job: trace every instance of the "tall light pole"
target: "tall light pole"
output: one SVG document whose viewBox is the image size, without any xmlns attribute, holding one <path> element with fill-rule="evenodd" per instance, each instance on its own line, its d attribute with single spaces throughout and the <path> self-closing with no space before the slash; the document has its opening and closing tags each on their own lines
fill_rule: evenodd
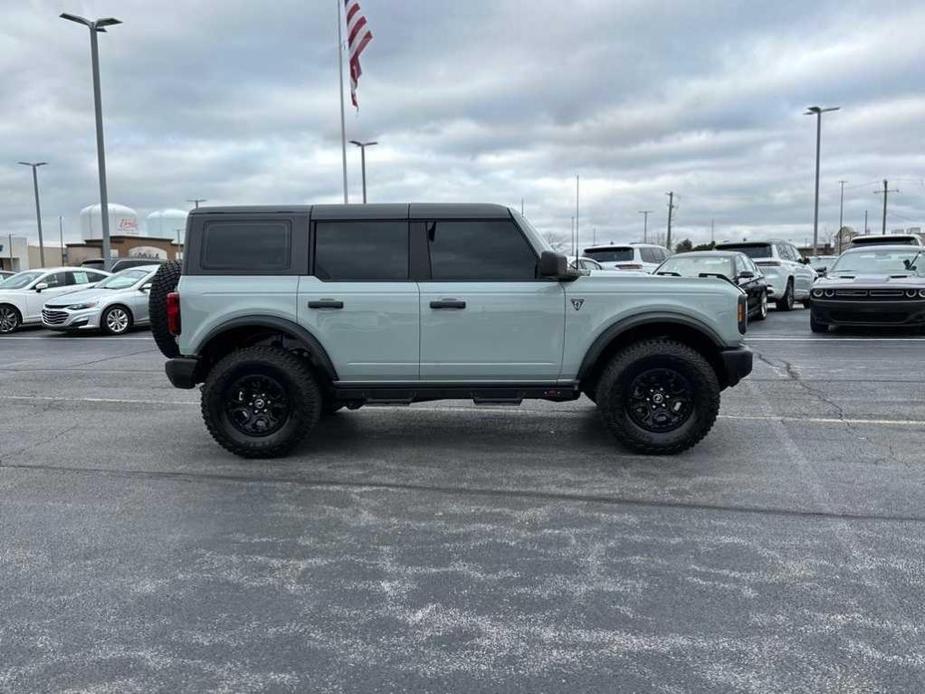
<svg viewBox="0 0 925 694">
<path fill-rule="evenodd" d="M 37 180 L 37 168 L 47 164 L 47 162 L 39 162 L 33 163 L 20 161 L 18 164 L 31 167 L 32 171 L 37 222 L 40 256 L 40 265 L 45 268 L 45 262 L 43 236 L 41 217 L 40 202 Z"/>
<path fill-rule="evenodd" d="M 668 209 L 667 234 L 666 242 L 666 246 L 671 253 L 671 236 L 673 211 L 676 207 L 673 202 L 674 198 L 674 192 L 669 192 L 665 194 L 669 196 Z"/>
<path fill-rule="evenodd" d="M 821 138 L 821 118 L 823 113 L 837 111 L 841 107 L 829 107 L 825 108 L 817 106 L 810 106 L 803 115 L 815 115 L 817 119 L 816 155 L 815 186 L 814 222 L 813 229 L 813 255 L 818 255 L 818 224 L 819 202 L 820 162 Z"/>
<path fill-rule="evenodd" d="M 205 199 L 189 199 L 185 202 L 189 202 L 194 204 L 195 209 L 199 208 L 200 203 L 208 201 Z"/>
<path fill-rule="evenodd" d="M 99 62 L 97 33 L 106 32 L 106 27 L 121 24 L 120 20 L 111 17 L 92 20 L 63 12 L 59 17 L 88 27 L 90 34 L 92 71 L 95 114 L 101 209 L 102 235 L 102 255 L 104 263 L 104 269 L 109 270 L 112 266 L 110 241 L 108 199 L 105 163 L 105 153 L 103 129 Z"/>
<path fill-rule="evenodd" d="M 61 251 L 62 265 L 66 265 L 66 255 L 65 246 L 63 240 L 63 217 L 59 215 L 59 240 Z"/>
<path fill-rule="evenodd" d="M 367 201 L 366 175 L 365 152 L 366 147 L 377 145 L 378 141 L 372 141 L 362 142 L 355 140 L 350 140 L 351 143 L 359 147 L 361 152 L 361 165 L 362 187 L 362 200 L 365 205 Z"/>
<path fill-rule="evenodd" d="M 644 228 L 643 243 L 647 243 L 647 223 L 648 215 L 653 212 L 650 210 L 643 210 L 637 212 L 644 215 Z"/>
</svg>

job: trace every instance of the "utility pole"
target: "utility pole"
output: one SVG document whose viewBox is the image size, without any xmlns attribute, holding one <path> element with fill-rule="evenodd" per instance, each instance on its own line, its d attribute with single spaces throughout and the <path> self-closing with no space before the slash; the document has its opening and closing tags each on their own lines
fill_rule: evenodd
<svg viewBox="0 0 925 694">
<path fill-rule="evenodd" d="M 710 233 L 711 245 L 715 245 L 715 234 L 714 219 L 711 218 L 711 229 Z"/>
<path fill-rule="evenodd" d="M 841 187 L 840 194 L 840 202 L 839 225 L 839 233 L 843 227 L 843 214 L 844 192 L 845 180 L 840 180 L 839 182 Z"/>
<path fill-rule="evenodd" d="M 667 232 L 666 241 L 666 247 L 671 251 L 671 233 L 672 217 L 673 209 L 675 209 L 675 205 L 673 203 L 673 199 L 674 193 L 670 192 L 665 194 L 669 196 L 668 211 Z"/>
<path fill-rule="evenodd" d="M 823 108 L 818 106 L 810 106 L 803 115 L 815 115 L 817 120 L 816 155 L 815 186 L 814 222 L 813 227 L 813 255 L 818 255 L 818 220 L 819 198 L 820 163 L 821 141 L 821 122 L 823 113 L 840 110 L 840 107 Z"/>
<path fill-rule="evenodd" d="M 573 215 L 570 219 L 570 244 L 573 250 L 575 249 L 575 218 Z"/>
<path fill-rule="evenodd" d="M 865 213 L 864 230 L 864 235 L 865 235 L 869 234 L 868 221 L 868 211 L 869 210 L 865 209 Z"/>
<path fill-rule="evenodd" d="M 647 243 L 647 221 L 648 215 L 653 212 L 650 210 L 643 210 L 637 212 L 644 215 L 644 228 L 643 243 Z"/>
<path fill-rule="evenodd" d="M 520 202 L 521 202 L 520 206 L 520 210 L 521 216 L 524 216 L 524 198 L 522 197 Z"/>
<path fill-rule="evenodd" d="M 63 220 L 62 216 L 59 216 L 59 239 L 61 250 L 62 265 L 66 265 L 66 259 L 65 248 L 63 240 Z"/>
<path fill-rule="evenodd" d="M 888 195 L 890 192 L 899 193 L 899 189 L 888 189 L 888 179 L 883 179 L 883 191 L 875 191 L 876 194 L 883 194 L 882 227 L 882 235 L 886 234 L 887 207 Z"/>
</svg>

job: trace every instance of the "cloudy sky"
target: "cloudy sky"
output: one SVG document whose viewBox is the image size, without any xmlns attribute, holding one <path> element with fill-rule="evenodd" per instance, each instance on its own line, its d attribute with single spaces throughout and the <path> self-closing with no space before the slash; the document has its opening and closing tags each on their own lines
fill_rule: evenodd
<svg viewBox="0 0 925 694">
<path fill-rule="evenodd" d="M 362 0 L 375 39 L 364 53 L 359 112 L 347 115 L 348 139 L 380 140 L 368 155 L 369 201 L 489 201 L 520 206 L 541 231 L 567 236 L 574 209 L 575 174 L 581 174 L 581 240 L 639 240 L 643 209 L 651 209 L 650 230 L 664 232 L 668 190 L 678 195 L 674 238 L 708 239 L 713 218 L 717 239 L 772 234 L 803 242 L 812 235 L 815 122 L 801 113 L 810 104 L 843 107 L 824 120 L 820 232 L 833 233 L 838 225 L 840 179 L 846 180 L 845 224 L 860 228 L 869 209 L 871 227 L 879 230 L 881 197 L 872 193 L 884 177 L 902 192 L 890 197 L 888 228 L 925 225 L 925 2 L 784 0 L 724 2 L 637 0 Z M 98 200 L 88 30 L 57 18 L 61 11 L 123 20 L 100 39 L 110 199 L 146 213 L 200 197 L 217 204 L 337 202 L 341 195 L 335 0 L 2 1 L 0 65 L 0 233 L 35 234 L 31 176 L 16 160 L 48 160 L 40 175 L 44 222 L 57 239 L 57 216 L 63 215 L 67 240 L 77 240 L 79 209 Z M 348 151 L 351 199 L 360 197 L 359 153 Z"/>
</svg>

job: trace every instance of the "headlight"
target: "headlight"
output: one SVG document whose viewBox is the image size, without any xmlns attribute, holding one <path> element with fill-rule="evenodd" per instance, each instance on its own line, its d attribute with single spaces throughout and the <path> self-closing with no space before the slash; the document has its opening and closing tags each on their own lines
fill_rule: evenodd
<svg viewBox="0 0 925 694">
<path fill-rule="evenodd" d="M 824 292 L 826 298 L 831 298 L 835 295 L 835 291 L 831 289 L 826 289 Z"/>
<path fill-rule="evenodd" d="M 813 289 L 812 292 L 812 296 L 816 298 L 821 298 L 823 295 L 823 290 L 821 289 Z"/>
<path fill-rule="evenodd" d="M 87 303 L 73 304 L 66 307 L 70 310 L 79 310 L 91 308 L 98 306 L 98 302 L 88 302 Z"/>
<path fill-rule="evenodd" d="M 913 289 L 910 289 L 905 292 L 906 297 L 911 299 L 916 297 L 917 292 Z"/>
<path fill-rule="evenodd" d="M 925 298 L 925 289 L 920 289 L 918 292 L 918 296 L 921 298 Z"/>
</svg>

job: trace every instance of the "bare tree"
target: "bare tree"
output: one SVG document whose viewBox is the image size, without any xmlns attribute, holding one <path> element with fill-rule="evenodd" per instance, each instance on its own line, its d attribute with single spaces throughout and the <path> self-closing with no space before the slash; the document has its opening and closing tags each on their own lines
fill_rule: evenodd
<svg viewBox="0 0 925 694">
<path fill-rule="evenodd" d="M 559 252 L 570 250 L 568 241 L 554 232 L 544 232 L 542 235 L 544 239 L 550 246 L 554 250 Z"/>
</svg>

